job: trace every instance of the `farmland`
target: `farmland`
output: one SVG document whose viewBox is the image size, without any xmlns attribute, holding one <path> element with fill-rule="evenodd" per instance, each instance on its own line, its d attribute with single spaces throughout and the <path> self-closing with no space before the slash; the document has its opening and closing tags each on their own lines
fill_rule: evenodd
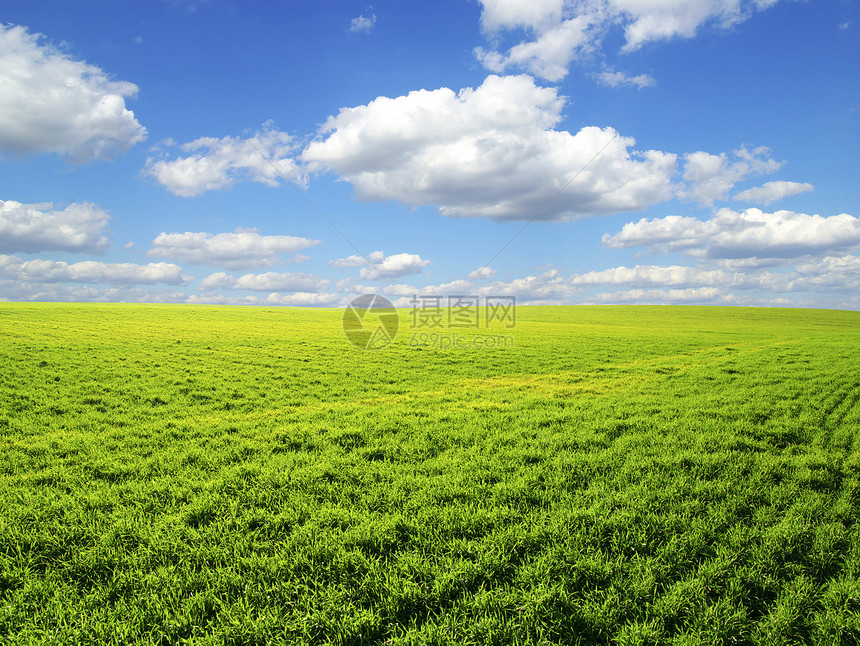
<svg viewBox="0 0 860 646">
<path fill-rule="evenodd" d="M 860 312 L 694 307 L 520 307 L 511 345 L 446 348 L 411 343 L 406 310 L 398 338 L 383 351 L 359 351 L 344 338 L 340 310 L 190 306 L 2 303 L 0 318 L 0 643 L 282 644 L 730 644 L 860 644 Z"/>
</svg>

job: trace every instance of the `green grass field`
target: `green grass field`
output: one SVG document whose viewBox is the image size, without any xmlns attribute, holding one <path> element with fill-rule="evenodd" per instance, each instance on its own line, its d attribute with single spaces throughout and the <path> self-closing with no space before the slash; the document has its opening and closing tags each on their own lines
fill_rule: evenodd
<svg viewBox="0 0 860 646">
<path fill-rule="evenodd" d="M 412 347 L 405 310 L 400 335 L 386 350 L 365 353 L 346 342 L 339 310 L 171 306 L 2 304 L 0 318 L 0 642 L 19 644 L 845 644 L 860 644 L 860 312 L 692 307 L 520 307 L 512 347 Z"/>
</svg>

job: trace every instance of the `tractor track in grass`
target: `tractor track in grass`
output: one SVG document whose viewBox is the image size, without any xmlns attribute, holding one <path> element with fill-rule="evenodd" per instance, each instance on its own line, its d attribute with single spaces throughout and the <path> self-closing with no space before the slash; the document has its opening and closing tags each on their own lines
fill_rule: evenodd
<svg viewBox="0 0 860 646">
<path fill-rule="evenodd" d="M 858 405 L 860 398 L 860 384 L 854 380 L 849 383 L 845 383 L 824 400 L 825 404 L 822 410 L 822 419 L 821 426 L 823 437 L 822 447 L 831 448 L 838 448 L 844 450 L 850 450 L 855 441 L 855 437 L 858 430 L 855 419 L 855 424 L 846 423 L 846 420 L 851 420 L 857 417 Z"/>
<path fill-rule="evenodd" d="M 818 401 L 816 407 L 819 414 L 818 427 L 814 443 L 824 448 L 830 448 L 836 445 L 843 449 L 849 449 L 853 441 L 853 430 L 845 424 L 846 418 L 853 417 L 860 399 L 860 383 L 851 378 L 832 387 L 833 382 L 829 382 L 831 386 L 828 390 L 826 384 L 818 384 L 825 394 Z"/>
<path fill-rule="evenodd" d="M 844 420 L 854 411 L 860 396 L 860 384 L 854 382 L 847 385 L 841 390 L 841 394 L 837 402 L 826 412 L 825 423 L 830 429 L 836 429 L 843 424 Z"/>
</svg>

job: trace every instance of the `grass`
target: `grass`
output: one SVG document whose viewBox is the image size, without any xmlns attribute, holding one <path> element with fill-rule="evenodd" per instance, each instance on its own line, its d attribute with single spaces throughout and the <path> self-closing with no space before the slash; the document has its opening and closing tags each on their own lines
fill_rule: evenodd
<svg viewBox="0 0 860 646">
<path fill-rule="evenodd" d="M 4 303 L 0 309 L 0 641 L 15 644 L 840 644 L 860 644 L 860 313 L 833 311 L 680 307 L 520 307 L 512 347 L 446 349 L 413 343 L 405 310 L 395 344 L 375 353 L 357 350 L 344 339 L 338 310 Z"/>
</svg>

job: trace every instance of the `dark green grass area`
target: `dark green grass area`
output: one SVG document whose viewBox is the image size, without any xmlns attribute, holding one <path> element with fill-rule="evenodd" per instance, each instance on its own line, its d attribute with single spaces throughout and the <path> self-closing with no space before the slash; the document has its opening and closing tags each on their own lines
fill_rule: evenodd
<svg viewBox="0 0 860 646">
<path fill-rule="evenodd" d="M 340 311 L 176 306 L 0 304 L 0 642 L 19 644 L 840 644 L 860 644 L 860 313 L 832 311 L 679 307 L 520 307 L 510 342 L 491 349 L 471 342 L 486 330 L 458 331 L 466 347 L 416 346 L 406 310 L 395 344 L 374 353 L 355 349 L 342 334 Z"/>
</svg>

